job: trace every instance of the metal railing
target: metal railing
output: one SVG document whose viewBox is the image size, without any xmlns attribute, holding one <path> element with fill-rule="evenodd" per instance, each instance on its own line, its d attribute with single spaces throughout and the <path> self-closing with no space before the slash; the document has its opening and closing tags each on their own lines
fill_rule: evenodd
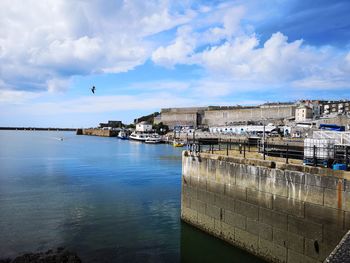
<svg viewBox="0 0 350 263">
<path fill-rule="evenodd" d="M 346 147 L 338 147 L 334 146 L 330 147 L 323 147 L 314 145 L 306 148 L 304 145 L 293 145 L 286 143 L 272 143 L 260 140 L 239 140 L 227 139 L 227 140 L 216 138 L 206 138 L 204 139 L 196 139 L 188 140 L 187 147 L 190 153 L 199 153 L 203 152 L 215 154 L 219 154 L 229 156 L 237 156 L 245 158 L 262 158 L 263 160 L 272 159 L 267 157 L 273 157 L 278 158 L 277 160 L 281 162 L 290 163 L 290 160 L 300 160 L 307 165 L 327 167 L 331 167 L 335 164 L 346 164 L 346 170 L 349 166 L 350 160 L 350 146 Z"/>
</svg>

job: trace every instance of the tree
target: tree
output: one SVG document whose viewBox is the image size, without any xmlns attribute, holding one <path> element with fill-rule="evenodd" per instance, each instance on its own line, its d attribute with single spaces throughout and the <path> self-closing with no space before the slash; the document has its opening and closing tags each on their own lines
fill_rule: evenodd
<svg viewBox="0 0 350 263">
<path fill-rule="evenodd" d="M 169 128 L 166 124 L 165 126 L 161 121 L 159 124 L 153 124 L 152 128 L 159 134 L 162 135 L 166 134 L 169 130 Z"/>
<path fill-rule="evenodd" d="M 133 124 L 129 124 L 124 127 L 128 129 L 130 128 L 135 129 L 136 126 Z"/>
</svg>

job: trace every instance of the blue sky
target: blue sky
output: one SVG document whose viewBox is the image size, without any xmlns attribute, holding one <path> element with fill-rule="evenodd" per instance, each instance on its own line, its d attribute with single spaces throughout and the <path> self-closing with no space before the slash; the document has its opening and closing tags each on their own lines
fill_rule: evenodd
<svg viewBox="0 0 350 263">
<path fill-rule="evenodd" d="M 0 126 L 30 126 L 91 127 L 108 120 L 121 120 L 127 124 L 138 116 L 154 112 L 166 107 L 221 105 L 246 105 L 277 101 L 292 101 L 300 99 L 350 99 L 350 2 L 346 0 L 302 0 L 170 1 L 166 0 L 148 1 L 66 0 L 38 1 L 2 0 L 0 6 Z M 96 85 L 96 94 L 91 94 L 90 87 Z"/>
</svg>

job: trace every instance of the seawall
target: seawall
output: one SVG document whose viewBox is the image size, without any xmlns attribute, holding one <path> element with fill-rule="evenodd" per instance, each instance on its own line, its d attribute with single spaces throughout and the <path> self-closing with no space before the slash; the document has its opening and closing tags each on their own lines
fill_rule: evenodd
<svg viewBox="0 0 350 263">
<path fill-rule="evenodd" d="M 95 136 L 110 137 L 114 137 L 118 135 L 118 131 L 111 130 L 93 129 L 78 129 L 76 133 L 78 135 L 86 135 Z"/>
<path fill-rule="evenodd" d="M 323 262 L 336 246 L 350 227 L 350 173 L 322 168 L 278 163 L 267 161 L 229 157 L 203 153 L 195 157 L 190 155 L 185 151 L 183 155 L 181 215 L 182 220 L 234 245 L 242 248 L 270 262 Z"/>
</svg>

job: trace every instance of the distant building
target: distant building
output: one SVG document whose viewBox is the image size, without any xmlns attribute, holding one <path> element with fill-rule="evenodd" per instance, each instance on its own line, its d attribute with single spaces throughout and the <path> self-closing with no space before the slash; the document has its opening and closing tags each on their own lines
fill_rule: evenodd
<svg viewBox="0 0 350 263">
<path fill-rule="evenodd" d="M 304 105 L 302 105 L 297 108 L 296 107 L 295 120 L 297 122 L 302 122 L 313 118 L 313 109 L 311 107 Z"/>
<path fill-rule="evenodd" d="M 228 126 L 210 127 L 209 130 L 211 133 L 230 134 L 252 134 L 256 135 L 265 133 L 269 134 L 273 132 L 277 133 L 278 129 L 276 126 L 272 125 L 265 125 L 267 126 L 259 125 L 239 125 L 235 126 Z"/>
<path fill-rule="evenodd" d="M 302 105 L 310 107 L 312 110 L 312 117 L 313 119 L 317 119 L 320 118 L 321 114 L 321 105 L 322 101 L 316 100 L 302 100 L 297 103 L 299 106 L 303 106 Z"/>
<path fill-rule="evenodd" d="M 101 128 L 121 128 L 122 126 L 122 122 L 120 121 L 110 121 L 109 119 L 108 123 L 100 123 L 99 126 Z"/>
<path fill-rule="evenodd" d="M 320 108 L 321 114 L 322 116 L 333 115 L 345 115 L 350 113 L 350 101 L 340 100 L 338 101 L 320 101 Z"/>
<path fill-rule="evenodd" d="M 141 132 L 148 132 L 152 131 L 152 124 L 148 123 L 150 122 L 143 121 L 141 122 L 136 124 L 136 131 Z"/>
</svg>

